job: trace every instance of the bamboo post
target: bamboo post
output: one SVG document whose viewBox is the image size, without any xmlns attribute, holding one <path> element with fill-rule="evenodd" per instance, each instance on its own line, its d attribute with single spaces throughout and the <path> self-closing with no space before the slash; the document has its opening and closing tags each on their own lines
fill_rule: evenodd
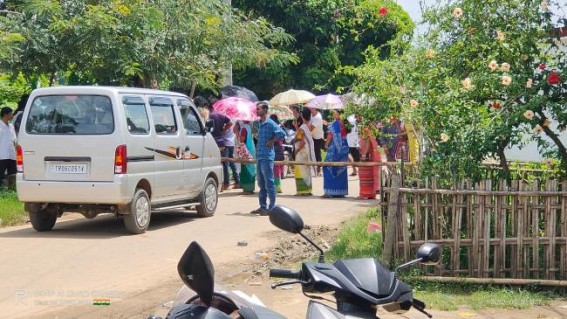
<svg viewBox="0 0 567 319">
<path fill-rule="evenodd" d="M 560 270 L 559 268 L 561 278 L 567 278 L 567 180 L 560 186 L 563 193 L 560 197 L 560 218 L 559 223 L 560 221 L 561 236 L 563 240 L 562 248 L 559 253 L 560 258 Z"/>
<path fill-rule="evenodd" d="M 391 265 L 392 259 L 396 245 L 397 238 L 396 237 L 396 227 L 398 219 L 397 217 L 399 212 L 398 209 L 399 199 L 400 177 L 397 171 L 391 171 L 391 184 L 389 197 L 388 208 L 388 213 L 386 227 L 384 235 L 384 250 L 382 256 L 382 262 L 388 267 Z"/>
</svg>

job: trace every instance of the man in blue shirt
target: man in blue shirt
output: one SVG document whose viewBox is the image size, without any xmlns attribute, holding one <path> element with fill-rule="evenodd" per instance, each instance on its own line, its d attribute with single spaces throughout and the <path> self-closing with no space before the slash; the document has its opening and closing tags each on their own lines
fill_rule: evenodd
<svg viewBox="0 0 567 319">
<path fill-rule="evenodd" d="M 256 148 L 257 174 L 258 183 L 260 188 L 259 197 L 259 201 L 260 207 L 250 213 L 264 216 L 268 215 L 269 210 L 275 206 L 276 196 L 276 191 L 274 179 L 274 160 L 275 156 L 274 145 L 276 141 L 285 138 L 285 133 L 281 127 L 268 117 L 269 104 L 266 101 L 256 102 L 256 108 L 257 114 L 260 118 L 259 122 L 258 139 Z M 268 196 L 270 201 L 269 206 L 267 203 Z"/>
</svg>

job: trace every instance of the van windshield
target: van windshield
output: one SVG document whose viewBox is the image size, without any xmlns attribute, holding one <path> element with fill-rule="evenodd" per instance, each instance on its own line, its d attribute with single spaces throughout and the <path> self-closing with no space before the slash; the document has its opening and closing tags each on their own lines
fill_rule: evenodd
<svg viewBox="0 0 567 319">
<path fill-rule="evenodd" d="M 30 107 L 25 127 L 28 134 L 64 134 L 87 135 L 94 135 L 111 134 L 114 130 L 114 119 L 110 100 L 108 96 L 92 95 L 51 95 L 36 97 Z"/>
</svg>

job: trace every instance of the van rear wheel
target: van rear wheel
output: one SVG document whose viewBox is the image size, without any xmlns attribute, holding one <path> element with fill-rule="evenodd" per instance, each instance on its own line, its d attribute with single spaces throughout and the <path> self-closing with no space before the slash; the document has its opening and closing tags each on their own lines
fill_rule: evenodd
<svg viewBox="0 0 567 319">
<path fill-rule="evenodd" d="M 149 226 L 151 213 L 151 206 L 148 194 L 144 189 L 137 189 L 135 193 L 132 201 L 128 207 L 128 212 L 124 216 L 124 224 L 126 229 L 131 233 L 136 234 L 140 234 L 145 232 Z"/>
<path fill-rule="evenodd" d="M 25 203 L 25 209 L 28 213 L 31 223 L 33 227 L 36 231 L 48 231 L 54 228 L 57 218 L 57 213 L 53 211 L 49 211 L 42 209 L 40 204 Z"/>
<path fill-rule="evenodd" d="M 212 177 L 208 177 L 201 192 L 199 196 L 199 205 L 196 206 L 196 210 L 199 217 L 209 217 L 213 216 L 217 206 L 218 198 L 218 187 L 216 182 Z"/>
</svg>

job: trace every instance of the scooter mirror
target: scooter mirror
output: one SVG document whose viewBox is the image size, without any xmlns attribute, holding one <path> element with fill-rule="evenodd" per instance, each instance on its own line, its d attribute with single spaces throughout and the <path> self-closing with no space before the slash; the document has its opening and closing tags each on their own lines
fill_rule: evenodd
<svg viewBox="0 0 567 319">
<path fill-rule="evenodd" d="M 177 267 L 178 273 L 185 284 L 197 294 L 202 302 L 207 306 L 209 306 L 212 300 L 214 289 L 214 269 L 211 261 L 209 257 L 202 247 L 197 242 L 193 241 L 186 250 L 180 260 Z"/>
<path fill-rule="evenodd" d="M 432 243 L 424 243 L 424 244 L 420 246 L 417 252 L 417 259 L 421 259 L 421 263 L 432 265 L 437 264 L 440 260 L 441 253 L 441 249 L 439 245 Z"/>
<path fill-rule="evenodd" d="M 280 229 L 294 234 L 299 233 L 303 230 L 304 226 L 303 220 L 297 212 L 290 208 L 281 205 L 277 205 L 271 209 L 269 213 L 269 219 L 272 224 Z"/>
</svg>

